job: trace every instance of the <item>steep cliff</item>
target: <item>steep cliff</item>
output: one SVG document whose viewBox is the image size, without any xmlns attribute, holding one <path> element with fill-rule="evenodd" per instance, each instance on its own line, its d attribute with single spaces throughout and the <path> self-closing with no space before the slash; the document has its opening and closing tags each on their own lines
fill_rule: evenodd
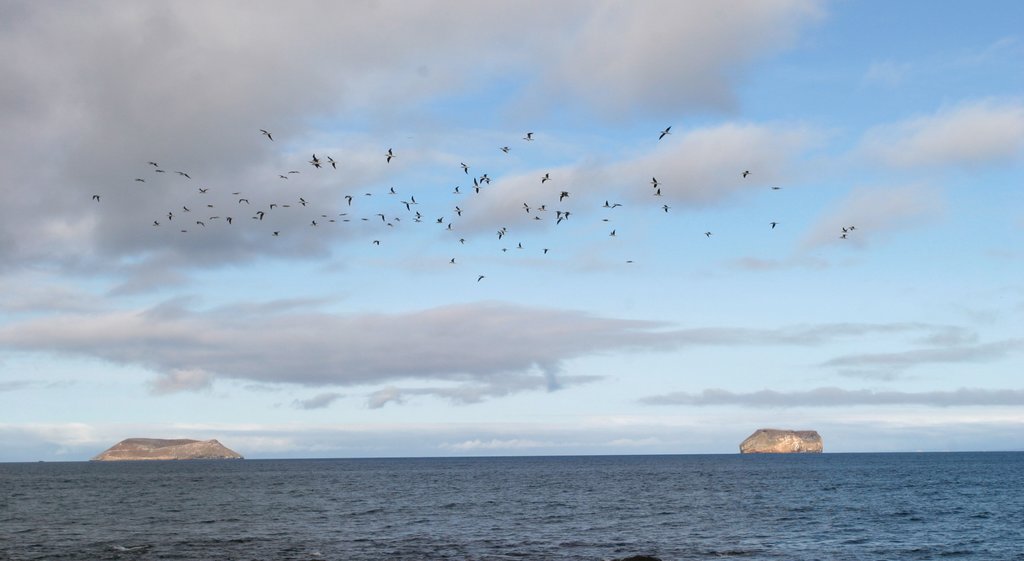
<svg viewBox="0 0 1024 561">
<path fill-rule="evenodd" d="M 821 436 L 815 431 L 801 431 L 770 429 L 759 429 L 740 444 L 740 454 L 759 453 L 821 453 L 823 449 L 823 442 Z"/>
<path fill-rule="evenodd" d="M 132 438 L 122 441 L 94 457 L 92 461 L 160 460 L 224 459 L 242 459 L 242 456 L 220 444 L 217 440 L 201 441 L 186 439 L 176 439 L 172 440 L 162 439 Z"/>
</svg>

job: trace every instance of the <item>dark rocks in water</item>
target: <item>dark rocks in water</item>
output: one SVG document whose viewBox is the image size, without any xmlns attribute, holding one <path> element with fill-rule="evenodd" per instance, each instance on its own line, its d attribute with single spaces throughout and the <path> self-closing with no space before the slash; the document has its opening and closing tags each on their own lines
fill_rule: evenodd
<svg viewBox="0 0 1024 561">
<path fill-rule="evenodd" d="M 216 440 L 201 441 L 188 439 L 170 439 L 131 438 L 122 441 L 96 456 L 91 461 L 169 460 L 220 459 L 242 459 L 242 456 L 222 445 Z"/>
<path fill-rule="evenodd" d="M 633 556 L 625 558 L 618 560 L 614 561 L 661 561 L 661 559 L 656 557 L 644 555 L 636 555 L 638 556 Z"/>
<path fill-rule="evenodd" d="M 772 429 L 759 429 L 740 444 L 740 454 L 761 453 L 821 453 L 823 449 L 823 442 L 821 437 L 816 431 L 810 430 L 799 431 Z"/>
</svg>

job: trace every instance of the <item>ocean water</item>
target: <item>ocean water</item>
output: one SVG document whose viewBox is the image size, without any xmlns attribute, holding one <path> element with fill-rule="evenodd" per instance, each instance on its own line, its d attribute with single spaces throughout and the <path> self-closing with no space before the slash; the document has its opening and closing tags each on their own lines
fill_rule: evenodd
<svg viewBox="0 0 1024 561">
<path fill-rule="evenodd" d="M 270 460 L 166 462 L 0 464 L 0 559 L 7 561 L 180 560 L 184 561 L 607 560 L 643 554 L 669 560 L 713 559 L 774 560 L 923 560 L 927 559 L 1024 560 L 1024 453 L 926 453 L 920 454 L 722 455 L 412 459 Z"/>
</svg>

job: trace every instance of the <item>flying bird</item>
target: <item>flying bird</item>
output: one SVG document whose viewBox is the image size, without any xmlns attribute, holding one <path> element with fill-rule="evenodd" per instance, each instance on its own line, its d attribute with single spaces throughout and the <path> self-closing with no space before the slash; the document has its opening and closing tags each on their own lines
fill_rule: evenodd
<svg viewBox="0 0 1024 561">
<path fill-rule="evenodd" d="M 182 171 L 176 171 L 175 173 L 184 177 L 190 179 L 190 176 L 186 173 Z"/>
<path fill-rule="evenodd" d="M 316 168 L 320 168 L 321 166 L 321 161 L 316 157 L 315 152 L 312 156 L 312 159 L 308 162 L 311 164 Z"/>
<path fill-rule="evenodd" d="M 667 135 L 671 134 L 670 132 L 671 126 L 670 126 L 660 132 L 659 139 L 660 140 L 663 138 Z"/>
<path fill-rule="evenodd" d="M 464 163 L 460 163 L 461 166 L 464 171 L 464 173 L 468 174 L 469 165 L 468 167 L 468 165 Z"/>
<path fill-rule="evenodd" d="M 507 146 L 503 146 L 502 148 L 501 146 L 501 151 L 507 154 L 510 152 L 510 148 Z"/>
<path fill-rule="evenodd" d="M 531 132 L 527 132 L 523 139 L 527 141 L 532 141 L 534 140 L 533 135 L 535 133 Z"/>
<path fill-rule="evenodd" d="M 265 136 L 268 137 L 269 140 L 273 141 L 272 134 L 268 131 L 264 129 L 260 129 L 261 133 Z"/>
<path fill-rule="evenodd" d="M 386 154 L 386 161 L 389 163 L 393 157 L 393 152 L 391 148 L 389 148 Z"/>
<path fill-rule="evenodd" d="M 750 171 L 748 170 L 746 170 L 742 172 L 742 177 L 747 177 L 750 173 Z"/>
<path fill-rule="evenodd" d="M 712 232 L 708 231 L 707 231 L 703 234 L 707 237 L 710 238 L 712 236 Z"/>
<path fill-rule="evenodd" d="M 100 195 L 96 194 L 95 194 L 93 195 L 92 196 L 92 200 L 96 201 L 100 201 Z"/>
<path fill-rule="evenodd" d="M 483 275 L 479 275 L 477 279 L 477 282 L 481 282 L 480 281 L 485 278 L 485 276 Z"/>
<path fill-rule="evenodd" d="M 550 180 L 550 175 L 549 173 L 545 173 L 541 180 L 542 185 L 546 181 Z"/>
<path fill-rule="evenodd" d="M 775 228 L 778 223 L 779 222 L 772 221 L 774 222 L 770 222 L 770 225 L 772 229 L 776 229 Z"/>
</svg>

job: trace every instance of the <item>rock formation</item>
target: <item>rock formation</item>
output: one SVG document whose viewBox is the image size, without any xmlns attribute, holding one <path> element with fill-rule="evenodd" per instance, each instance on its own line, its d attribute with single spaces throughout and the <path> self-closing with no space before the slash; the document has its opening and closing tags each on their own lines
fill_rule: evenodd
<svg viewBox="0 0 1024 561">
<path fill-rule="evenodd" d="M 131 438 L 122 441 L 94 457 L 92 461 L 158 460 L 228 459 L 242 459 L 242 456 L 220 444 L 217 440 L 200 441 L 187 439 L 177 439 L 171 440 L 163 439 Z"/>
<path fill-rule="evenodd" d="M 770 429 L 759 429 L 740 444 L 740 454 L 759 453 L 821 453 L 823 449 L 823 442 L 821 436 L 815 431 L 801 431 Z"/>
</svg>

